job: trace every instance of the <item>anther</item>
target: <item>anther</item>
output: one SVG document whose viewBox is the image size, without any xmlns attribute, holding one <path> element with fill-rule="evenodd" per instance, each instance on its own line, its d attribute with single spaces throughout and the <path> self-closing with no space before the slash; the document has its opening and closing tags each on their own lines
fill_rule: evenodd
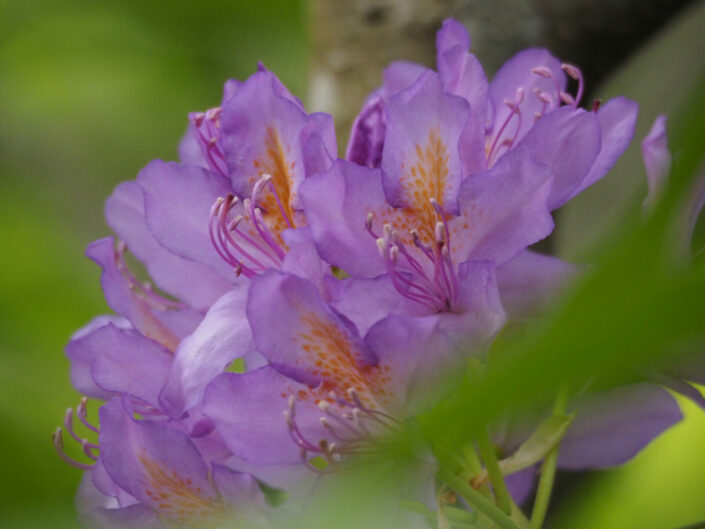
<svg viewBox="0 0 705 529">
<path fill-rule="evenodd" d="M 575 99 L 569 94 L 565 92 L 561 91 L 559 95 L 562 102 L 563 101 L 565 104 L 570 105 L 574 105 L 575 103 Z"/>
<path fill-rule="evenodd" d="M 320 400 L 318 404 L 319 409 L 320 409 L 324 412 L 328 412 L 330 408 L 330 404 L 326 401 L 324 400 Z"/>
<path fill-rule="evenodd" d="M 544 67 L 537 67 L 530 70 L 533 74 L 541 76 L 541 77 L 550 78 L 552 75 L 551 71 L 548 68 Z"/>
<path fill-rule="evenodd" d="M 437 244 L 441 244 L 445 243 L 445 227 L 443 223 L 441 222 L 437 222 L 435 226 L 435 236 Z"/>
<path fill-rule="evenodd" d="M 384 239 L 383 238 L 379 238 L 375 240 L 378 248 L 378 250 L 382 259 L 386 259 L 387 257 L 387 245 Z"/>
<path fill-rule="evenodd" d="M 579 69 L 573 65 L 566 63 L 565 63 L 561 65 L 562 70 L 572 78 L 575 80 L 579 80 L 581 76 Z"/>
</svg>

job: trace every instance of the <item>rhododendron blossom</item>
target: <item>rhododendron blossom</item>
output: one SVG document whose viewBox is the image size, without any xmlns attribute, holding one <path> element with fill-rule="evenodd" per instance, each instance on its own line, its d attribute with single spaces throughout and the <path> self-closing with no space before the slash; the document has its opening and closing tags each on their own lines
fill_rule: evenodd
<svg viewBox="0 0 705 529">
<path fill-rule="evenodd" d="M 120 184 L 106 203 L 106 220 L 117 235 L 92 243 L 86 254 L 102 268 L 101 285 L 113 315 L 98 317 L 74 335 L 67 348 L 73 385 L 83 396 L 103 401 L 95 423 L 87 419 L 85 399 L 54 434 L 55 445 L 64 460 L 86 471 L 79 495 L 79 509 L 87 522 L 103 527 L 204 527 L 222 522 L 265 526 L 278 516 L 263 492 L 279 487 L 290 493 L 284 509 L 301 509 L 307 475 L 340 471 L 358 455 L 377 450 L 379 438 L 397 433 L 452 392 L 467 373 L 468 361 L 487 363 L 486 350 L 507 322 L 530 321 L 579 267 L 529 249 L 553 231 L 552 212 L 604 176 L 631 142 L 638 105 L 622 97 L 581 108 L 585 87 L 580 70 L 537 48 L 518 53 L 489 81 L 470 47 L 470 37 L 459 23 L 448 19 L 437 35 L 437 71 L 409 63 L 393 63 L 384 73 L 384 84 L 369 96 L 354 124 L 345 159 L 338 159 L 332 116 L 307 110 L 263 65 L 246 81 L 227 81 L 220 106 L 190 115 L 178 162 L 152 161 L 131 181 Z M 619 465 L 682 416 L 673 398 L 656 384 L 636 383 L 596 396 L 571 395 L 567 402 L 577 416 L 565 435 L 559 464 L 572 469 Z M 506 452 L 516 452 L 539 422 L 533 415 L 492 432 L 492 444 Z M 515 466 L 516 475 L 507 480 L 517 502 L 531 490 L 537 459 Z M 659 180 L 663 157 L 657 130 L 645 144 L 651 182 Z M 143 263 L 154 284 L 141 282 L 127 265 L 127 251 Z M 83 452 L 80 460 L 64 452 L 71 437 Z M 423 464 L 434 469 L 433 447 L 427 446 Z M 421 489 L 435 485 L 426 472 Z"/>
</svg>

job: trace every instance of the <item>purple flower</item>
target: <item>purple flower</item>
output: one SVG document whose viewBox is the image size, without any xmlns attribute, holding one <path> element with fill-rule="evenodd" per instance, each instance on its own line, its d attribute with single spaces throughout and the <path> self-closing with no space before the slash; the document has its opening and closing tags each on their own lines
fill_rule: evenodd
<svg viewBox="0 0 705 529">
<path fill-rule="evenodd" d="M 271 271 L 253 281 L 247 310 L 257 348 L 268 361 L 268 366 L 242 374 L 226 373 L 221 375 L 207 388 L 204 400 L 204 413 L 215 422 L 216 428 L 234 454 L 254 464 L 290 464 L 303 461 L 307 464 L 311 456 L 320 455 L 334 465 L 340 462 L 341 457 L 361 450 L 375 433 L 396 427 L 402 419 L 430 402 L 430 393 L 442 384 L 449 389 L 453 373 L 461 373 L 463 358 L 456 343 L 442 329 L 440 316 L 418 317 L 390 316 L 378 322 L 361 337 L 354 323 L 328 305 L 313 284 L 297 276 Z M 477 333 L 487 332 L 483 327 Z"/>
<path fill-rule="evenodd" d="M 460 269 L 465 262 L 487 261 L 500 268 L 553 231 L 550 212 L 604 175 L 631 141 L 637 105 L 625 99 L 614 99 L 593 113 L 578 108 L 583 89 L 580 70 L 560 62 L 544 50 L 525 50 L 502 67 L 492 82 L 488 83 L 476 58 L 468 52 L 469 38 L 458 22 L 447 21 L 438 35 L 438 74 L 409 63 L 394 63 L 385 73 L 385 85 L 371 96 L 354 127 L 348 157 L 366 168 L 338 162 L 328 172 L 313 176 L 301 186 L 301 196 L 318 252 L 328 263 L 341 268 L 355 278 L 374 278 L 384 274 L 400 295 L 422 307 L 421 313 L 463 311 L 458 295 L 462 288 Z M 579 83 L 575 97 L 566 92 L 566 74 Z"/>
<path fill-rule="evenodd" d="M 190 526 L 199 527 L 225 521 L 241 521 L 256 525 L 264 521 L 265 504 L 263 495 L 254 479 L 250 475 L 234 472 L 216 462 L 210 461 L 214 450 L 199 448 L 180 423 L 160 420 L 137 420 L 132 417 L 134 412 L 129 401 L 116 397 L 100 408 L 99 444 L 100 456 L 91 470 L 85 474 L 79 493 L 79 510 L 86 521 L 101 527 L 139 527 Z"/>
</svg>

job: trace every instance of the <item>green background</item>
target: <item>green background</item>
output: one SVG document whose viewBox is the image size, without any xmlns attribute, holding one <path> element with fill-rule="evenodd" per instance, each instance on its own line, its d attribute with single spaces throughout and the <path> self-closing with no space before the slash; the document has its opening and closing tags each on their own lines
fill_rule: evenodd
<svg viewBox="0 0 705 529">
<path fill-rule="evenodd" d="M 2 268 L 0 292 L 0 527 L 74 527 L 73 496 L 81 473 L 58 460 L 49 437 L 68 406 L 75 406 L 79 398 L 68 383 L 68 363 L 62 350 L 72 332 L 106 309 L 98 284 L 98 268 L 82 256 L 86 244 L 109 233 L 102 218 L 102 203 L 119 181 L 132 178 L 151 158 L 175 159 L 178 141 L 186 126 L 186 113 L 217 105 L 225 78 L 245 78 L 261 59 L 296 95 L 305 96 L 306 66 L 305 14 L 301 3 L 282 0 L 225 2 L 218 1 L 118 2 L 28 0 L 16 2 L 0 1 L 0 250 Z M 664 435 L 624 468 L 563 481 L 570 492 L 560 497 L 553 515 L 554 527 L 667 529 L 705 518 L 705 413 L 685 402 L 687 420 Z M 654 116 L 662 111 L 676 112 L 703 72 L 701 27 L 705 27 L 705 5 L 701 2 L 658 35 L 597 93 L 602 96 L 623 93 L 644 103 L 639 132 L 645 132 Z M 643 172 L 636 147 L 610 176 L 562 213 L 555 245 L 563 255 L 588 259 L 597 243 L 623 215 L 623 204 L 644 193 Z"/>
</svg>

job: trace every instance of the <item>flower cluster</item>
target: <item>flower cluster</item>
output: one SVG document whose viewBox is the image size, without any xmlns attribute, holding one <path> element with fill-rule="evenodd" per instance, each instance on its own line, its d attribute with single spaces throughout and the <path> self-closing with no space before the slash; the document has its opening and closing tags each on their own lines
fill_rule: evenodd
<svg viewBox="0 0 705 529">
<path fill-rule="evenodd" d="M 449 19 L 437 34 L 437 71 L 407 63 L 393 63 L 384 73 L 384 84 L 369 96 L 354 124 L 345 159 L 338 159 L 332 117 L 309 112 L 264 66 L 244 82 L 227 81 L 220 107 L 189 115 L 190 124 L 180 147 L 180 163 L 152 161 L 131 181 L 120 184 L 106 203 L 106 220 L 117 235 L 91 243 L 86 254 L 102 268 L 101 283 L 113 316 L 100 316 L 74 335 L 67 348 L 73 385 L 86 397 L 102 400 L 97 422 L 88 420 L 85 400 L 65 417 L 65 431 L 78 442 L 85 457 L 80 461 L 64 453 L 62 428 L 53 437 L 61 456 L 85 471 L 78 506 L 89 523 L 107 527 L 206 526 L 224 519 L 265 526 L 274 514 L 259 485 L 286 489 L 312 472 L 333 472 L 353 455 L 370 450 L 376 436 L 389 431 L 442 396 L 471 355 L 478 358 L 507 320 L 530 318 L 575 270 L 573 265 L 528 250 L 553 230 L 552 212 L 605 175 L 632 140 L 637 104 L 621 97 L 584 110 L 581 106 L 584 87 L 580 70 L 539 49 L 524 50 L 505 64 L 490 83 L 470 49 L 470 38 L 461 25 Z M 592 415 L 588 404 L 564 438 L 558 464 L 575 469 L 620 464 L 681 417 L 674 400 L 657 385 L 635 384 L 608 396 L 627 403 Z M 145 267 L 159 291 L 132 275 L 125 258 L 128 249 Z M 529 469 L 515 489 L 516 502 L 525 494 L 533 477 Z M 90 442 L 76 431 L 74 416 L 96 437 Z M 511 449 L 517 440 L 498 436 L 495 442 Z M 619 424 L 619 440 L 609 434 Z"/>
</svg>

